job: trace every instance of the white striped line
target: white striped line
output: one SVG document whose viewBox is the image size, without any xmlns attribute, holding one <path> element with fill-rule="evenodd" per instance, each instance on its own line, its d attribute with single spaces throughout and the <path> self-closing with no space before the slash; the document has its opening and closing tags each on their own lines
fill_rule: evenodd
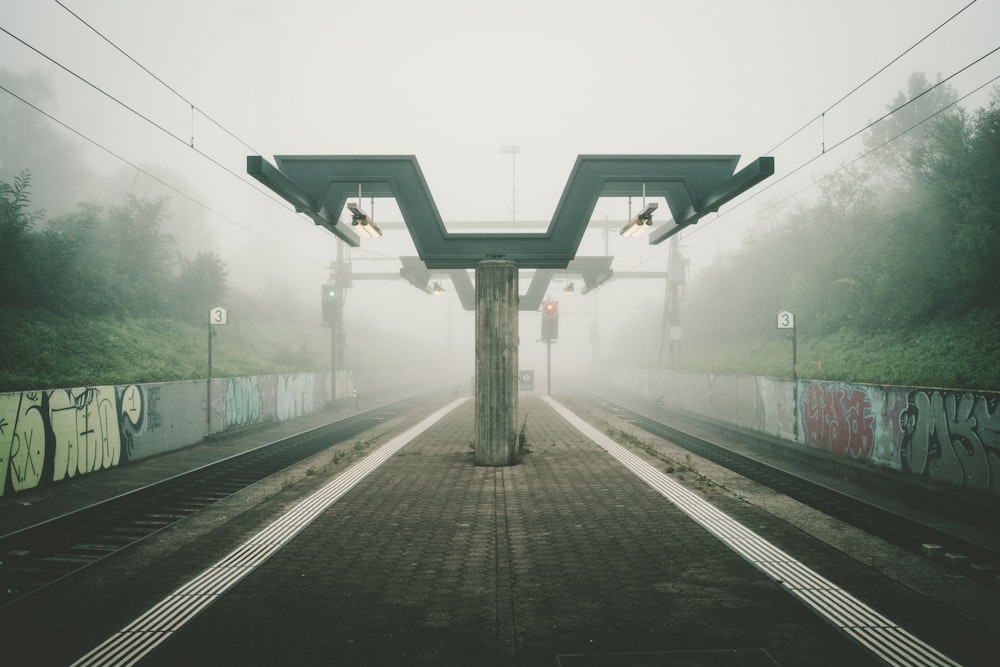
<svg viewBox="0 0 1000 667">
<path fill-rule="evenodd" d="M 959 664 L 913 635 L 870 607 L 776 547 L 593 427 L 549 397 L 543 397 L 563 418 L 605 450 L 634 474 L 656 490 L 739 555 L 784 587 L 787 591 L 846 635 L 890 665 L 911 666 L 915 665 L 955 667 Z"/>
<path fill-rule="evenodd" d="M 133 665 L 177 631 L 263 562 L 275 553 L 326 509 L 399 450 L 467 399 L 461 398 L 435 412 L 419 423 L 377 449 L 326 485 L 299 503 L 278 519 L 196 577 L 179 588 L 75 662 L 73 666 Z"/>
</svg>

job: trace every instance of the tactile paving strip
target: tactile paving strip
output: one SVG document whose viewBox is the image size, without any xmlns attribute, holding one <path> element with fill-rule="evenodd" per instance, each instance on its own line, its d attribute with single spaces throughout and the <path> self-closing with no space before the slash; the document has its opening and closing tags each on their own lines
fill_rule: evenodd
<svg viewBox="0 0 1000 667">
<path fill-rule="evenodd" d="M 177 631 L 263 562 L 274 554 L 332 504 L 412 440 L 468 399 L 462 397 L 435 412 L 419 423 L 377 449 L 319 490 L 302 501 L 278 519 L 193 579 L 176 590 L 74 663 L 73 667 L 134 664 Z"/>
<path fill-rule="evenodd" d="M 848 636 L 890 665 L 953 667 L 959 664 L 767 541 L 590 425 L 553 399 L 542 397 L 568 422 L 738 554 L 768 576 L 783 586 L 785 590 Z"/>
</svg>

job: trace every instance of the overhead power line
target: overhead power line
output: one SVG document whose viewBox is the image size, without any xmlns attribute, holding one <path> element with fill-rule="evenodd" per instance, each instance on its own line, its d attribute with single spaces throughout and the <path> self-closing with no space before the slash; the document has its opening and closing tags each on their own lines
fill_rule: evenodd
<svg viewBox="0 0 1000 667">
<path fill-rule="evenodd" d="M 131 62 L 190 107 L 192 112 L 196 111 L 229 136 L 249 150 L 253 154 L 263 154 L 203 110 L 192 101 L 119 46 L 90 23 L 59 0 L 53 1 Z M 191 200 L 241 228 L 276 246 L 301 257 L 301 255 L 279 245 L 232 219 L 214 210 L 207 205 L 166 183 L 93 140 L 22 99 L 27 104 L 66 128 L 181 195 Z M 187 143 L 181 137 L 161 126 L 94 84 L 8 31 L 0 28 L 10 36 L 46 59 L 136 115 L 177 141 Z M 192 136 L 188 146 L 197 153 L 228 173 L 274 201 L 284 209 L 286 205 L 269 192 L 258 188 L 256 184 L 249 181 L 194 146 L 193 127 Z"/>
<path fill-rule="evenodd" d="M 813 182 L 788 195 L 773 206 L 777 206 L 797 196 L 803 192 L 815 186 L 850 166 L 868 157 L 874 153 L 948 110 L 990 85 L 1000 81 L 1000 75 L 997 75 L 926 117 L 917 121 L 899 132 L 840 166 Z M 731 227 L 753 219 L 755 215 L 732 224 Z M 818 158 L 814 158 L 802 166 L 809 163 Z"/>
<path fill-rule="evenodd" d="M 4 28 L 0 26 L 0 30 L 100 93 L 177 141 L 189 146 L 197 153 L 259 193 L 269 197 L 284 208 L 283 203 L 202 151 L 167 129 Z M 255 154 L 262 154 L 201 109 L 76 13 L 59 0 L 54 2 L 157 82 L 232 138 Z M 973 0 L 966 5 L 906 49 L 824 110 L 767 152 L 773 152 L 842 103 L 879 75 L 975 4 L 978 0 Z M 841 140 L 822 153 L 808 160 L 780 178 L 729 209 L 729 213 L 809 165 L 825 153 L 839 147 L 906 105 L 997 51 L 998 47 L 907 102 Z M 15 95 L 5 88 L 1 88 L 46 116 L 121 160 L 210 211 L 265 240 L 261 235 L 220 213 L 134 165 L 129 161 Z M 720 215 L 693 231 L 703 227 L 725 214 Z M 656 253 L 642 262 L 648 261 L 660 253 Z"/>
<path fill-rule="evenodd" d="M 183 144 L 205 159 L 232 176 L 257 193 L 268 198 L 287 210 L 287 205 L 269 191 L 262 189 L 255 183 L 245 178 L 203 151 L 190 144 L 183 138 L 172 132 L 102 88 L 21 38 L 0 25 L 0 32 L 4 33 L 42 57 L 94 90 L 146 122 L 171 138 Z"/>
<path fill-rule="evenodd" d="M 712 219 L 705 220 L 698 226 L 689 228 L 685 239 L 690 240 L 699 230 L 703 230 L 710 225 L 784 181 L 803 169 L 891 116 L 972 67 L 1000 51 L 999 45 L 918 94 L 888 111 L 877 119 L 872 121 L 838 141 L 824 152 L 815 155 L 792 169 L 777 179 L 769 182 Z M 1000 80 L 999 74 L 924 118 L 919 120 L 876 146 L 782 199 L 773 206 L 777 206 L 793 198 L 824 181 L 845 168 L 865 158 L 973 95 L 990 85 Z M 654 259 L 665 253 L 667 249 L 663 248 L 637 263 L 633 269 Z M 728 227 L 731 228 L 756 218 L 760 214 L 742 218 Z"/>
<path fill-rule="evenodd" d="M 59 0 L 53 1 L 75 18 L 130 61 L 180 99 L 190 106 L 192 110 L 196 111 L 254 154 L 263 154 L 254 148 L 196 105 L 137 60 L 87 21 L 73 11 Z"/>
<path fill-rule="evenodd" d="M 823 111 L 814 117 L 797 130 L 764 153 L 769 155 L 813 124 L 846 100 L 879 75 L 929 38 L 977 2 L 979 0 L 973 0 L 965 6 L 887 63 Z"/>
<path fill-rule="evenodd" d="M 73 133 L 89 143 L 179 195 L 219 217 L 229 222 L 272 245 L 317 266 L 322 265 L 289 248 L 285 247 L 266 237 L 229 216 L 215 209 L 189 194 L 174 186 L 74 128 L 4 86 L 0 83 L 0 89 L 58 125 Z"/>
</svg>

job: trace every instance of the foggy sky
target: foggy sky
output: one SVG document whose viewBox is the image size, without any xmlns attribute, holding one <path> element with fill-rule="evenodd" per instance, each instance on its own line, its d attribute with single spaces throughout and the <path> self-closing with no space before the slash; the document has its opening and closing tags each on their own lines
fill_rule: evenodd
<svg viewBox="0 0 1000 667">
<path fill-rule="evenodd" d="M 268 195 L 244 173 L 246 154 L 415 154 L 444 222 L 506 221 L 512 216 L 512 188 L 516 219 L 548 224 L 578 154 L 607 153 L 740 154 L 741 166 L 764 154 L 775 156 L 777 172 L 762 195 L 738 200 L 681 237 L 694 268 L 732 247 L 745 230 L 772 221 L 781 209 L 814 195 L 808 185 L 858 154 L 860 140 L 845 144 L 792 175 L 800 166 L 881 115 L 915 70 L 946 77 L 995 47 L 1000 0 L 983 0 L 772 153 L 768 152 L 968 3 L 964 0 L 871 0 L 671 1 L 506 0 L 502 2 L 373 0 L 260 2 L 256 0 L 200 1 L 65 0 L 65 4 L 185 98 L 169 91 L 54 2 L 0 0 L 0 25 L 149 119 L 145 121 L 8 36 L 0 33 L 0 68 L 48 76 L 57 99 L 39 105 L 75 129 L 197 199 L 176 209 L 210 227 L 216 250 L 230 263 L 233 285 L 250 286 L 277 280 L 293 284 L 311 299 L 336 253 L 336 238 Z M 607 243 L 616 271 L 665 271 L 667 243 L 649 247 L 646 239 L 622 240 L 613 232 Z M 356 271 L 398 272 L 397 255 L 416 254 L 406 232 L 394 232 L 352 251 Z M 98 174 L 125 174 L 118 187 L 136 194 L 164 194 L 162 186 L 60 128 L 81 147 L 87 162 Z M 402 283 L 355 285 L 350 308 L 391 298 L 404 312 L 421 313 L 431 298 Z M 661 303 L 663 283 L 617 283 L 601 289 L 604 303 Z M 1000 58 L 993 56 L 949 82 L 962 95 L 998 74 Z M 564 316 L 594 311 L 600 300 L 577 295 L 562 299 Z M 627 219 L 625 201 L 601 203 L 594 219 Z M 590 231 L 579 254 L 604 254 L 605 239 Z M 400 220 L 391 202 L 376 201 L 376 220 Z M 985 105 L 988 92 L 963 103 L 970 108 Z M 519 145 L 516 163 L 498 148 Z M 2 104 L 19 104 L 0 91 Z"/>
</svg>

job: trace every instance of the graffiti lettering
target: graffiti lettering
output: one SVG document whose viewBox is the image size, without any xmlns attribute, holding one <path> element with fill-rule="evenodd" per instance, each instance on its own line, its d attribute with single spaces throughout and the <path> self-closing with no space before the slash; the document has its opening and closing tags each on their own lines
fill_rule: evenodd
<svg viewBox="0 0 1000 667">
<path fill-rule="evenodd" d="M 956 392 L 915 390 L 908 393 L 907 408 L 900 414 L 899 424 L 902 435 L 900 450 L 903 469 L 918 475 L 925 475 L 934 480 L 973 489 L 996 492 L 1000 491 L 1000 413 L 997 399 Z"/>
<path fill-rule="evenodd" d="M 161 396 L 161 384 L 86 387 L 70 389 L 0 393 L 0 497 L 118 466 L 135 458 L 192 444 L 202 435 L 189 428 L 193 418 L 186 411 L 190 404 L 186 389 L 162 392 L 170 397 L 169 405 Z M 276 415 L 283 420 L 312 413 L 315 400 L 324 401 L 323 387 L 311 373 L 233 378 L 226 381 L 224 396 L 227 428 L 254 424 Z M 145 434 L 150 436 L 148 451 L 136 451 Z M 169 433 L 151 433 L 169 424 Z M 202 386 L 192 390 L 204 397 Z M 179 424 L 178 435 L 173 435 L 174 427 Z M 185 397 L 175 403 L 173 398 Z"/>
<path fill-rule="evenodd" d="M 153 395 L 159 397 L 159 387 L 148 388 L 145 393 L 137 385 L 129 385 L 121 389 L 119 400 L 120 409 L 121 456 L 124 461 L 132 459 L 135 445 L 135 437 L 142 433 L 152 414 L 148 407 L 154 402 L 146 399 Z"/>
<path fill-rule="evenodd" d="M 0 395 L 0 469 L 0 496 L 9 491 L 16 492 L 118 465 L 122 458 L 123 424 L 131 424 L 132 429 L 141 424 L 143 417 L 142 391 L 138 386 L 123 387 L 123 396 L 129 396 L 130 405 L 125 406 L 112 386 L 5 394 Z M 4 427 L 11 424 L 9 432 Z"/>
<path fill-rule="evenodd" d="M 263 410 L 263 399 L 259 377 L 241 377 L 229 379 L 227 383 L 225 396 L 226 416 L 226 424 L 229 428 L 254 424 L 259 421 Z"/>
<path fill-rule="evenodd" d="M 847 456 L 860 461 L 868 461 L 874 445 L 875 417 L 869 397 L 863 389 L 856 387 L 812 383 L 806 386 L 800 404 L 803 425 L 809 446 L 828 450 L 840 456 Z"/>
<path fill-rule="evenodd" d="M 277 402 L 276 411 L 278 420 L 285 420 L 311 413 L 313 409 L 313 373 L 294 375 L 280 375 L 277 379 Z"/>
<path fill-rule="evenodd" d="M 145 391 L 146 397 L 146 425 L 150 430 L 154 430 L 160 427 L 162 422 L 161 415 L 159 411 L 159 403 L 161 399 L 159 386 L 147 386 Z"/>
<path fill-rule="evenodd" d="M 41 392 L 24 392 L 17 394 L 10 394 L 0 398 L 7 399 L 0 403 L 0 421 L 10 425 L 9 435 L 5 433 L 0 450 L 0 463 L 3 467 L 3 475 L 0 479 L 0 491 L 6 491 L 8 483 L 13 491 L 17 491 L 35 486 L 42 473 L 45 449 L 45 427 L 41 407 Z"/>
</svg>

